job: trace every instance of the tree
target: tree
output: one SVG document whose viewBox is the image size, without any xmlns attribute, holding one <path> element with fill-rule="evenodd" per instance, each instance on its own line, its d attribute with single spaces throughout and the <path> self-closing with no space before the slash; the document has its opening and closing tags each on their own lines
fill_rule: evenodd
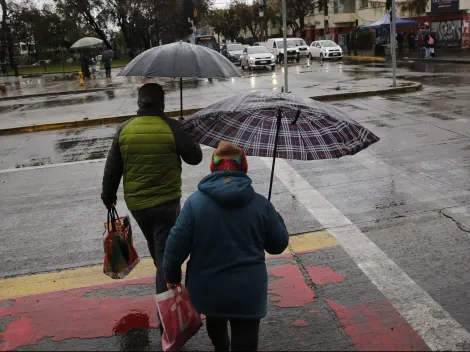
<svg viewBox="0 0 470 352">
<path fill-rule="evenodd" d="M 217 9 L 210 12 L 206 18 L 204 23 L 212 27 L 214 30 L 216 32 L 223 35 L 227 39 L 234 40 L 238 37 L 239 33 L 242 28 L 241 21 L 240 17 L 237 14 L 234 7 L 232 6 L 228 9 Z"/>
<path fill-rule="evenodd" d="M 111 45 L 107 37 L 106 32 L 108 29 L 108 21 L 106 7 L 107 4 L 102 0 L 54 0 L 56 5 L 56 9 L 59 14 L 61 14 L 64 20 L 76 19 L 80 22 L 84 22 L 89 25 L 100 39 L 102 39 L 104 44 L 107 48 L 111 48 Z"/>
<path fill-rule="evenodd" d="M 295 31 L 300 30 L 305 30 L 305 20 L 308 15 L 313 13 L 318 1 L 324 1 L 322 0 L 286 0 L 286 19 L 287 25 L 292 27 Z M 282 20 L 281 4 L 281 0 L 268 0 L 267 2 L 268 6 L 273 12 L 278 14 L 278 19 Z"/>
<path fill-rule="evenodd" d="M 6 31 L 8 47 L 8 51 L 9 55 L 10 65 L 14 68 L 15 76 L 19 76 L 18 68 L 16 62 L 14 55 L 14 48 L 13 39 L 11 34 L 11 30 L 10 26 L 6 22 L 8 18 L 8 10 L 6 2 L 6 0 L 1 0 L 2 12 L 3 17 L 2 20 L 2 25 L 5 31 Z"/>
<path fill-rule="evenodd" d="M 261 22 L 262 20 L 259 15 L 259 8 L 256 2 L 255 2 L 250 5 L 237 0 L 232 3 L 231 6 L 240 20 L 241 29 L 249 30 L 253 36 L 255 41 L 258 39 L 256 39 L 261 33 Z M 266 9 L 264 16 L 265 20 L 270 20 L 272 11 Z"/>
</svg>

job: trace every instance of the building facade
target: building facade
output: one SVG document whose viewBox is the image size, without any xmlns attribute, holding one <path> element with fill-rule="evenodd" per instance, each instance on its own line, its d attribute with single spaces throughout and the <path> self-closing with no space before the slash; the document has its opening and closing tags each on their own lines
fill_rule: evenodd
<svg viewBox="0 0 470 352">
<path fill-rule="evenodd" d="M 367 25 L 376 21 L 386 14 L 386 5 L 385 0 L 328 0 L 328 23 L 329 31 L 325 33 L 325 19 L 322 8 L 306 20 L 308 26 L 304 34 L 297 33 L 297 36 L 302 36 L 309 42 L 319 39 L 331 39 L 341 44 L 345 45 L 346 35 L 356 26 Z M 405 0 L 396 0 L 397 16 L 418 20 L 422 26 L 427 22 L 431 28 L 436 31 L 440 46 L 466 48 L 470 47 L 470 0 L 426 0 L 424 12 L 416 13 L 420 9 L 410 8 L 409 2 Z"/>
</svg>

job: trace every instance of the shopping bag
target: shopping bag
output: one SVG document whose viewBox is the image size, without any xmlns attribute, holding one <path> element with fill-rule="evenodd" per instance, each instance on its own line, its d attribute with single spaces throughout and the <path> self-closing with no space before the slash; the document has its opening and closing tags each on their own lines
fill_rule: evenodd
<svg viewBox="0 0 470 352">
<path fill-rule="evenodd" d="M 162 343 L 162 351 L 177 351 L 183 347 L 186 342 L 196 334 L 203 324 L 199 314 L 192 306 L 188 292 L 183 286 L 177 284 L 176 288 L 155 296 L 159 318 L 163 328 Z"/>
<path fill-rule="evenodd" d="M 108 210 L 108 217 L 107 221 L 104 225 L 105 229 L 104 246 L 104 261 L 103 272 L 107 275 L 114 279 L 122 279 L 131 272 L 134 267 L 138 264 L 140 260 L 136 251 L 133 245 L 133 239 L 131 226 L 129 216 L 123 217 L 119 217 L 114 206 Z"/>
</svg>

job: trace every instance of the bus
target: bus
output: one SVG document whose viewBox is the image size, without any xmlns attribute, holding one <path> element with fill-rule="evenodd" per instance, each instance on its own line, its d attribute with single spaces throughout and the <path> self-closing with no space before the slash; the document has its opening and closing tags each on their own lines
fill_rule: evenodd
<svg viewBox="0 0 470 352">
<path fill-rule="evenodd" d="M 187 37 L 185 39 L 186 42 L 194 44 L 203 46 L 218 51 L 216 52 L 220 52 L 220 48 L 214 35 L 209 32 L 209 31 L 202 29 L 198 30 L 197 30 L 191 34 Z"/>
<path fill-rule="evenodd" d="M 194 44 L 199 45 L 215 50 L 219 52 L 220 48 L 216 40 L 215 36 L 211 35 L 202 35 L 198 36 L 194 36 Z"/>
</svg>

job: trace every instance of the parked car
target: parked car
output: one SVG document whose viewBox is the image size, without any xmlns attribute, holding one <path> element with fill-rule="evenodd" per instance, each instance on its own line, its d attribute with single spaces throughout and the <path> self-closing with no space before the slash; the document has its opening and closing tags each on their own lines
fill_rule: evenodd
<svg viewBox="0 0 470 352">
<path fill-rule="evenodd" d="M 287 41 L 291 41 L 294 42 L 295 46 L 299 49 L 299 53 L 300 57 L 308 57 L 309 55 L 309 47 L 305 41 L 301 38 L 287 38 Z"/>
<path fill-rule="evenodd" d="M 241 56 L 240 60 L 242 69 L 248 68 L 250 70 L 254 68 L 268 68 L 270 67 L 273 71 L 275 68 L 275 57 L 266 47 L 262 46 L 251 47 L 245 48 Z"/>
<path fill-rule="evenodd" d="M 332 59 L 343 59 L 343 52 L 341 48 L 338 44 L 333 41 L 329 40 L 321 40 L 319 41 L 315 41 L 310 44 L 309 59 L 318 58 L 321 60 Z"/>
<path fill-rule="evenodd" d="M 242 44 L 236 43 L 233 43 L 224 45 L 222 50 L 222 54 L 228 58 L 231 61 L 236 64 L 240 64 L 240 57 L 243 52 L 244 48 Z"/>
<path fill-rule="evenodd" d="M 267 41 L 265 45 L 271 52 L 275 57 L 278 63 L 283 62 L 284 48 L 284 43 L 282 38 L 272 38 Z M 287 41 L 287 60 L 289 61 L 294 60 L 298 63 L 300 60 L 299 49 L 295 45 L 294 41 Z"/>
<path fill-rule="evenodd" d="M 51 60 L 39 60 L 39 61 L 32 64 L 32 66 L 39 66 L 49 64 L 51 63 Z"/>
</svg>

